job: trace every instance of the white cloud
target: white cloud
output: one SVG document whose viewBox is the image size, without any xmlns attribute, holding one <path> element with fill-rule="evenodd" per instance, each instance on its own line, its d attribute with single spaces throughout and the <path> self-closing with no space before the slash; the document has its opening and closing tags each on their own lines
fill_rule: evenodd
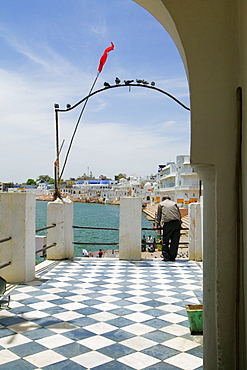
<svg viewBox="0 0 247 370">
<path fill-rule="evenodd" d="M 96 176 L 102 173 L 108 176 L 114 176 L 113 171 L 125 172 L 129 175 L 134 172 L 143 175 L 155 172 L 159 161 L 163 163 L 181 153 L 188 153 L 188 142 L 178 135 L 159 135 L 159 130 L 151 130 L 141 126 L 139 128 L 126 124 L 111 123 L 99 124 L 91 124 L 89 125 L 84 123 L 79 130 L 72 150 L 69 159 L 65 173 L 66 177 L 72 177 L 86 172 L 88 166 Z M 178 146 L 181 148 L 178 153 Z"/>
<path fill-rule="evenodd" d="M 0 68 L 1 89 L 0 94 L 0 130 L 0 181 L 25 181 L 30 177 L 36 178 L 41 174 L 53 175 L 53 162 L 55 158 L 55 142 L 54 103 L 59 103 L 62 110 L 67 103 L 74 104 L 87 94 L 96 75 L 99 58 L 104 49 L 98 50 L 98 44 L 107 38 L 106 47 L 116 40 L 116 50 L 110 54 L 103 72 L 99 77 L 95 89 L 99 89 L 106 80 L 113 84 L 116 76 L 123 80 L 133 74 L 146 76 L 149 82 L 154 79 L 157 86 L 185 102 L 189 101 L 187 78 L 164 78 L 165 68 L 150 71 L 155 57 L 152 54 L 152 62 L 147 65 L 140 63 L 139 54 L 128 55 L 128 44 L 143 43 L 143 49 L 149 48 L 143 35 L 133 34 L 128 27 L 128 18 L 132 18 L 132 26 L 137 21 L 134 13 L 129 1 L 126 1 L 125 19 L 121 21 L 124 8 L 117 6 L 114 13 L 120 17 L 109 24 L 109 9 L 108 0 L 99 9 L 93 2 L 78 1 L 75 13 L 67 9 L 58 20 L 51 12 L 49 17 L 40 17 L 41 21 L 35 28 L 25 15 L 24 9 L 20 24 L 14 21 L 6 27 L 0 24 L 0 33 L 4 56 L 1 61 Z M 179 154 L 189 153 L 189 113 L 183 114 L 183 108 L 160 94 L 146 89 L 131 88 L 131 94 L 127 87 L 104 92 L 90 99 L 77 132 L 64 177 L 74 177 L 87 171 L 87 166 L 96 175 L 104 174 L 108 176 L 121 172 L 143 175 L 155 172 L 157 164 L 173 159 Z M 68 114 L 59 115 L 60 141 L 66 139 L 62 155 L 64 156 L 81 107 Z M 44 24 L 49 25 L 49 30 L 42 32 Z M 46 1 L 43 6 L 49 8 L 53 5 Z M 136 33 L 143 31 L 139 26 Z M 30 30 L 30 35 L 24 34 Z M 15 2 L 18 9 L 19 2 Z"/>
<path fill-rule="evenodd" d="M 0 181 L 25 181 L 30 177 L 36 178 L 41 174 L 48 174 L 53 177 L 53 162 L 55 155 L 54 102 L 61 102 L 61 109 L 68 102 L 74 103 L 80 95 L 80 86 L 68 78 L 61 80 L 56 78 L 50 79 L 38 74 L 26 75 L 0 70 L 0 76 L 3 88 L 0 93 L 0 106 L 1 112 L 0 125 L 1 129 L 0 146 L 0 155 L 2 159 L 0 167 Z M 179 122 L 175 120 L 162 121 L 155 119 L 152 124 L 139 118 L 135 125 L 122 115 L 118 114 L 118 107 L 116 107 L 115 120 L 111 122 L 102 122 L 99 116 L 96 120 L 92 120 L 93 114 L 113 109 L 109 99 L 100 94 L 87 108 L 87 114 L 82 120 L 78 129 L 65 173 L 63 177 L 73 177 L 85 172 L 88 165 L 95 175 L 105 174 L 112 177 L 115 172 L 137 173 L 143 175 L 154 172 L 158 163 L 167 161 L 180 153 L 188 153 L 188 138 L 189 123 Z M 63 152 L 64 156 L 80 110 L 79 106 L 77 111 L 70 116 L 64 115 L 60 117 L 60 138 L 66 140 Z M 125 96 L 121 96 L 120 103 L 124 105 L 123 114 L 126 107 L 126 113 L 131 114 L 130 102 L 128 94 L 125 102 Z M 90 77 L 85 76 L 88 83 Z M 90 123 L 87 118 L 91 116 Z M 138 119 L 134 115 L 133 120 Z"/>
</svg>

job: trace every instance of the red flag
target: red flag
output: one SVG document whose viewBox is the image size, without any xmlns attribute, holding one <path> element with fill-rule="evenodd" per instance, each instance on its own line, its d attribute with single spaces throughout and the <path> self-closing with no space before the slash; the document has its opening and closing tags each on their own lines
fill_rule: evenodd
<svg viewBox="0 0 247 370">
<path fill-rule="evenodd" d="M 108 53 L 109 52 L 112 50 L 114 50 L 114 45 L 111 41 L 111 46 L 105 49 L 105 50 L 100 60 L 98 68 L 98 72 L 101 72 L 105 63 L 107 59 Z"/>
</svg>

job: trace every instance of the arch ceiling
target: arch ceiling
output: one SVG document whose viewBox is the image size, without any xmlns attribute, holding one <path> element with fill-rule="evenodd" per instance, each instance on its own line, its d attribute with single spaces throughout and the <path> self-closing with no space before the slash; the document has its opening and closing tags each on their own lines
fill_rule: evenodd
<svg viewBox="0 0 247 370">
<path fill-rule="evenodd" d="M 163 25 L 163 26 L 167 31 L 170 35 L 176 45 L 178 49 L 186 71 L 187 77 L 188 79 L 188 73 L 187 62 L 184 49 L 182 43 L 178 30 L 172 17 L 164 3 L 160 0 L 132 0 L 144 8 L 157 19 L 158 22 Z"/>
</svg>

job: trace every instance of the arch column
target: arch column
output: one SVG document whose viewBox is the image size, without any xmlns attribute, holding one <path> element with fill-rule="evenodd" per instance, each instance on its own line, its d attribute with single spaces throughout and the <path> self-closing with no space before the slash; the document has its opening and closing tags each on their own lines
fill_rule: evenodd
<svg viewBox="0 0 247 370">
<path fill-rule="evenodd" d="M 181 0 L 134 0 L 157 18 L 160 23 L 167 29 L 177 46 L 184 63 L 189 82 L 191 103 L 191 163 L 203 181 L 204 187 L 204 258 L 204 295 L 205 317 L 204 344 L 204 370 L 220 369 L 229 370 L 246 368 L 240 359 L 245 357 L 246 351 L 243 347 L 239 352 L 239 343 L 245 343 L 245 332 L 239 333 L 238 306 L 239 275 L 237 271 L 237 261 L 241 260 L 237 225 L 239 217 L 236 192 L 238 188 L 239 180 L 237 173 L 239 146 L 239 124 L 237 94 L 237 89 L 240 83 L 240 74 L 241 68 L 239 56 L 239 14 L 244 14 L 244 1 L 219 0 L 215 1 Z M 240 300 L 240 308 L 245 322 L 245 311 L 244 304 Z M 243 285 L 243 294 L 245 294 L 245 283 L 242 279 Z M 246 57 L 243 57 L 243 65 L 246 65 Z"/>
</svg>

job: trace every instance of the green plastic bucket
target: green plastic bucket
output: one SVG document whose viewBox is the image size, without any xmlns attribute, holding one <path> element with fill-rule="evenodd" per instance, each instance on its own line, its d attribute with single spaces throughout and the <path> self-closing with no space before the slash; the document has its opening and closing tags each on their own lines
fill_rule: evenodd
<svg viewBox="0 0 247 370">
<path fill-rule="evenodd" d="M 186 305 L 186 308 L 189 322 L 190 326 L 190 330 L 192 335 L 202 335 L 203 333 L 203 305 Z"/>
</svg>

